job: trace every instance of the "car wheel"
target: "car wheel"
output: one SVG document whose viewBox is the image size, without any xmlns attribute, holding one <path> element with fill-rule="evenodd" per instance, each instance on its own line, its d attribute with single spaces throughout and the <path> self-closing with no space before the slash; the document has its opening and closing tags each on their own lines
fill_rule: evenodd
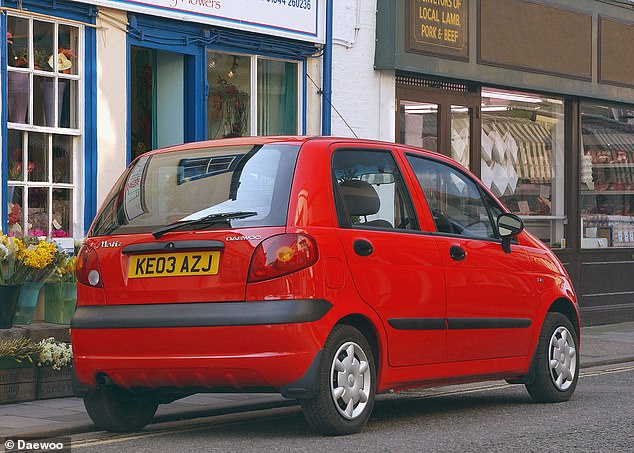
<svg viewBox="0 0 634 453">
<path fill-rule="evenodd" d="M 560 313 L 548 313 L 543 324 L 534 359 L 533 368 L 533 381 L 525 386 L 534 401 L 548 403 L 567 401 L 574 392 L 578 381 L 579 371 L 579 358 L 577 352 L 577 334 L 569 319 Z"/>
<path fill-rule="evenodd" d="M 84 398 L 84 405 L 88 414 L 93 422 L 99 429 L 112 432 L 130 432 L 139 431 L 152 421 L 158 407 L 158 402 L 156 398 L 149 395 L 141 394 L 114 387 L 108 387 L 97 390 Z"/>
<path fill-rule="evenodd" d="M 376 383 L 376 371 L 372 351 L 365 337 L 355 328 L 345 325 L 340 325 L 335 327 L 326 341 L 320 363 L 318 380 L 319 384 L 316 397 L 308 399 L 300 399 L 305 418 L 313 429 L 327 435 L 342 435 L 358 432 L 366 423 L 374 406 Z"/>
</svg>

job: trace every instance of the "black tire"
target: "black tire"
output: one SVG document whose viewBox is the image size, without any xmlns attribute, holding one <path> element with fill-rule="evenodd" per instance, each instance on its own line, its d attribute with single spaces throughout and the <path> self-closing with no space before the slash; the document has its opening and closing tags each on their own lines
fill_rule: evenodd
<svg viewBox="0 0 634 453">
<path fill-rule="evenodd" d="M 579 375 L 579 357 L 577 352 L 578 338 L 577 333 L 569 319 L 561 313 L 547 313 L 543 324 L 533 362 L 533 381 L 525 385 L 533 401 L 541 403 L 555 403 L 569 400 L 575 391 Z"/>
<path fill-rule="evenodd" d="M 342 435 L 356 433 L 367 423 L 374 405 L 376 390 L 376 369 L 372 351 L 366 339 L 360 331 L 348 325 L 337 325 L 333 330 L 326 341 L 319 366 L 318 390 L 315 398 L 299 400 L 305 417 L 311 428 L 325 435 Z"/>
<path fill-rule="evenodd" d="M 154 416 L 158 407 L 158 400 L 153 396 L 146 394 L 141 394 L 114 387 L 104 387 L 93 392 L 84 398 L 84 405 L 88 414 L 93 422 L 99 429 L 112 432 L 132 432 L 139 431 L 152 422 Z"/>
</svg>

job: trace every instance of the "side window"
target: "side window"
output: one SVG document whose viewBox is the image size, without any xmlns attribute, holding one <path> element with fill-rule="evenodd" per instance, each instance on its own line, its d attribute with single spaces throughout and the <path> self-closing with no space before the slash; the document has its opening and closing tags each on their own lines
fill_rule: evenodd
<svg viewBox="0 0 634 453">
<path fill-rule="evenodd" d="M 414 171 L 424 193 L 438 232 L 472 237 L 489 238 L 495 238 L 496 234 L 492 222 L 501 211 L 493 200 L 484 201 L 475 181 L 456 169 L 443 163 L 409 155 L 408 160 Z M 489 209 L 493 209 L 494 212 L 489 213 Z"/>
<path fill-rule="evenodd" d="M 332 166 L 334 178 L 336 183 L 334 189 L 338 194 L 343 206 L 338 209 L 339 223 L 342 227 L 350 226 L 360 228 L 395 229 L 418 230 L 418 224 L 411 199 L 406 189 L 404 181 L 393 157 L 389 151 L 365 150 L 347 150 L 337 150 L 333 155 Z"/>
</svg>

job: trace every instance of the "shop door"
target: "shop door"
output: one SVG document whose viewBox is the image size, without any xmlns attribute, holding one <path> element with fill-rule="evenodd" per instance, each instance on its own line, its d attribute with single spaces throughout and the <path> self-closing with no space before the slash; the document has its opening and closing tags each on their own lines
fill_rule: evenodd
<svg viewBox="0 0 634 453">
<path fill-rule="evenodd" d="M 479 129 L 479 125 L 474 122 L 478 120 L 479 104 L 479 94 L 475 92 L 458 92 L 407 87 L 402 85 L 397 85 L 398 108 L 396 126 L 397 124 L 396 136 L 399 143 L 415 146 L 442 153 L 451 157 L 467 168 L 471 168 L 472 156 L 472 151 L 480 144 L 477 135 L 471 132 Z M 478 174 L 478 168 L 472 168 Z"/>
<path fill-rule="evenodd" d="M 185 123 L 185 93 L 186 77 L 185 64 L 186 56 L 182 54 L 136 47 L 131 47 L 131 91 L 130 95 L 131 131 L 131 160 L 151 149 L 182 143 L 186 140 Z"/>
</svg>

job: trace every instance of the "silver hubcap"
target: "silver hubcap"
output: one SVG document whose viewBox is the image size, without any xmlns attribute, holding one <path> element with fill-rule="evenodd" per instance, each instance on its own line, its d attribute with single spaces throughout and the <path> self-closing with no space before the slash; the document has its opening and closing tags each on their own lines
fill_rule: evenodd
<svg viewBox="0 0 634 453">
<path fill-rule="evenodd" d="M 362 413 L 367 405 L 371 386 L 371 375 L 368 360 L 366 355 L 359 345 L 353 342 L 347 342 L 341 346 L 337 351 L 331 369 L 331 393 L 336 407 L 340 414 L 348 419 L 354 419 Z"/>
<path fill-rule="evenodd" d="M 576 373 L 577 362 L 576 361 L 576 350 L 573 337 L 565 327 L 558 327 L 553 334 L 550 341 L 549 352 L 549 361 L 551 378 L 557 389 L 561 391 L 567 390 L 573 383 Z"/>
</svg>

